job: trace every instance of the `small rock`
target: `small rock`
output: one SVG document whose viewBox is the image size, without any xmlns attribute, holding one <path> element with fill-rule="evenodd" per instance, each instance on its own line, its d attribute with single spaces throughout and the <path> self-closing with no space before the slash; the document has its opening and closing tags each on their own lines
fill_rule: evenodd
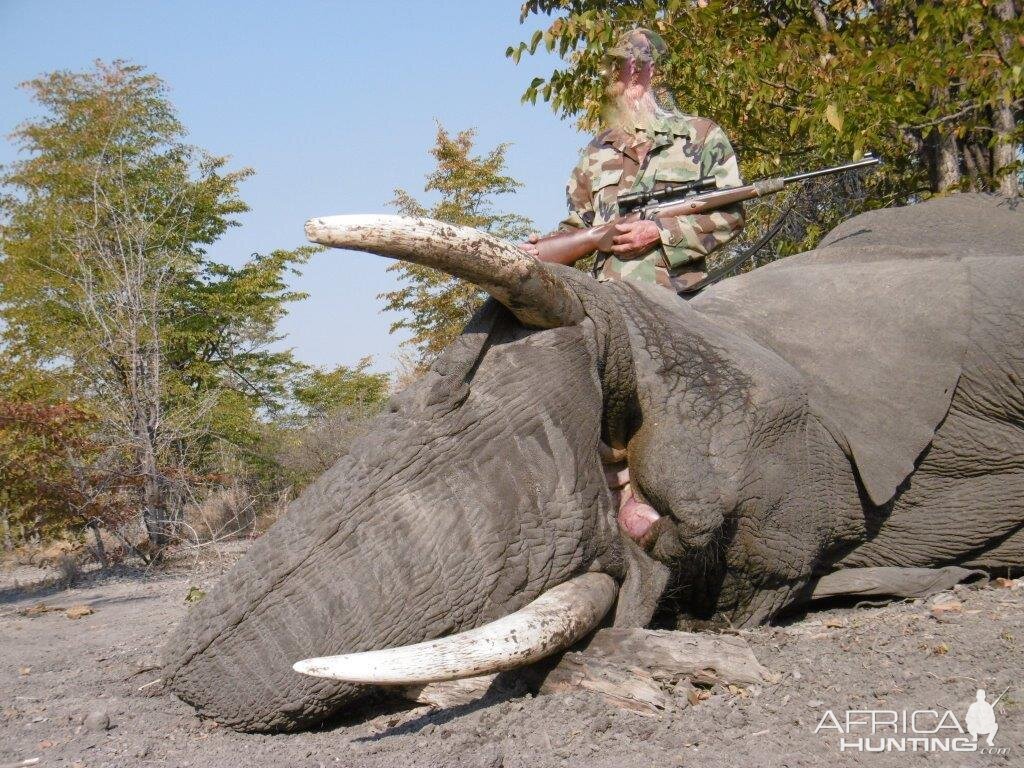
<svg viewBox="0 0 1024 768">
<path fill-rule="evenodd" d="M 940 621 L 953 619 L 961 614 L 963 610 L 963 604 L 956 600 L 947 600 L 933 605 L 930 612 L 932 617 Z"/>
<path fill-rule="evenodd" d="M 814 709 L 818 709 L 822 707 L 824 703 L 822 700 L 810 700 L 806 703 L 808 707 Z"/>
<path fill-rule="evenodd" d="M 674 691 L 677 696 L 682 696 L 688 694 L 694 687 L 690 680 L 685 677 L 681 677 L 674 683 Z"/>
<path fill-rule="evenodd" d="M 711 697 L 711 692 L 707 690 L 694 688 L 687 693 L 687 700 L 690 706 L 696 706 L 700 701 L 705 701 Z"/>
<path fill-rule="evenodd" d="M 87 605 L 75 605 L 66 609 L 65 613 L 66 617 L 73 620 L 92 615 L 95 611 Z"/>
<path fill-rule="evenodd" d="M 104 710 L 93 710 L 85 717 L 84 724 L 89 731 L 96 732 L 102 732 L 110 729 L 110 718 L 108 713 Z"/>
</svg>

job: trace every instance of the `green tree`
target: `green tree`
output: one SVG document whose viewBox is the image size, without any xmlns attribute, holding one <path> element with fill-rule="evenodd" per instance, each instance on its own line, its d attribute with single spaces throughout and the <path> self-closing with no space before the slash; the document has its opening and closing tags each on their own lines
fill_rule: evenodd
<svg viewBox="0 0 1024 768">
<path fill-rule="evenodd" d="M 428 207 L 403 189 L 396 189 L 392 204 L 405 216 L 425 216 L 451 223 L 475 228 L 504 239 L 519 240 L 528 234 L 532 222 L 515 213 L 496 213 L 493 208 L 495 196 L 514 193 L 522 184 L 506 173 L 506 153 L 509 145 L 504 143 L 481 155 L 474 154 L 475 129 L 463 130 L 453 136 L 439 124 L 435 145 L 430 151 L 437 162 L 435 169 L 427 176 L 425 192 L 437 192 L 437 203 Z M 431 268 L 398 262 L 388 269 L 397 272 L 405 286 L 380 296 L 387 301 L 385 310 L 403 313 L 403 317 L 392 324 L 391 331 L 410 330 L 412 335 L 404 344 L 415 349 L 417 367 L 424 367 L 456 337 L 485 297 L 476 287 Z"/>
<path fill-rule="evenodd" d="M 670 53 L 660 65 L 665 86 L 685 112 L 707 115 L 723 125 L 734 140 L 746 178 L 775 175 L 861 155 L 868 148 L 881 154 L 888 164 L 864 179 L 863 188 L 848 181 L 813 187 L 798 209 L 801 226 L 789 227 L 787 251 L 809 247 L 840 218 L 862 209 L 904 203 L 955 189 L 998 190 L 1007 195 L 1019 195 L 1024 27 L 1017 0 L 886 0 L 770 0 L 754 2 L 750 0 L 526 0 L 521 18 L 548 16 L 550 20 L 527 41 L 508 48 L 507 55 L 515 61 L 543 46 L 560 54 L 566 63 L 547 78 L 535 78 L 524 93 L 524 101 L 546 100 L 562 115 L 576 117 L 581 127 L 590 130 L 597 122 L 603 86 L 603 54 L 622 31 L 636 25 L 648 26 L 663 35 Z M 779 198 L 765 211 L 754 210 L 753 230 L 762 229 L 783 198 Z"/>
<path fill-rule="evenodd" d="M 343 410 L 362 412 L 378 412 L 388 397 L 390 378 L 387 373 L 372 373 L 368 370 L 373 361 L 371 357 L 364 357 L 353 367 L 342 365 L 328 371 L 313 369 L 308 371 L 294 383 L 293 396 L 296 404 L 302 408 L 304 420 L 325 417 Z"/>
<path fill-rule="evenodd" d="M 137 502 L 152 543 L 159 548 L 168 543 L 184 503 L 183 481 L 202 467 L 212 434 L 236 441 L 257 439 L 256 415 L 284 407 L 289 377 L 301 368 L 288 354 L 269 350 L 286 303 L 302 296 L 287 289 L 285 278 L 313 250 L 275 251 L 236 268 L 213 262 L 205 252 L 247 208 L 238 195 L 238 186 L 251 170 L 226 171 L 227 160 L 190 146 L 161 80 L 139 66 L 117 61 L 83 72 L 57 71 L 24 84 L 43 114 L 17 127 L 12 137 L 26 156 L 3 170 L 0 179 L 6 194 L 0 199 L 0 318 L 3 322 L 3 354 L 10 371 L 21 371 L 30 382 L 18 386 L 53 399 L 84 400 L 97 421 L 95 438 L 106 456 L 116 455 L 127 483 L 138 489 Z"/>
<path fill-rule="evenodd" d="M 352 442 L 368 430 L 373 418 L 380 413 L 389 395 L 390 375 L 370 372 L 371 358 L 365 357 L 354 366 L 340 366 L 328 371 L 311 369 L 295 380 L 293 395 L 295 410 L 290 417 L 279 418 L 268 428 L 263 446 L 268 455 L 268 464 L 273 464 L 273 482 L 293 494 L 332 466 L 350 450 Z"/>
</svg>

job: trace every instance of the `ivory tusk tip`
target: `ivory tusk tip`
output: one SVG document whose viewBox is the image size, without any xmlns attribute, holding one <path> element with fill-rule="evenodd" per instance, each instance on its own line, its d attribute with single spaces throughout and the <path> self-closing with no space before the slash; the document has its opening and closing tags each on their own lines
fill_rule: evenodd
<svg viewBox="0 0 1024 768">
<path fill-rule="evenodd" d="M 318 659 L 312 658 L 298 661 L 293 664 L 292 667 L 294 671 L 306 675 L 317 676 L 317 663 Z"/>
<path fill-rule="evenodd" d="M 325 218 L 314 218 L 306 221 L 304 228 L 307 239 L 311 242 L 323 245 L 329 245 L 330 243 L 326 241 L 329 228 Z"/>
<path fill-rule="evenodd" d="M 360 658 L 358 654 L 352 654 L 330 657 L 315 657 L 302 660 L 293 664 L 292 669 L 299 673 L 310 676 L 331 679 L 358 684 L 370 684 L 384 682 L 394 682 L 384 677 L 380 679 L 380 673 L 360 663 Z"/>
<path fill-rule="evenodd" d="M 310 219 L 305 223 L 305 233 L 309 241 L 327 246 L 344 247 L 356 244 L 366 239 L 366 232 L 374 232 L 373 236 L 368 240 L 387 239 L 400 233 L 403 224 L 406 220 L 399 216 L 388 214 L 345 214 L 319 217 Z"/>
<path fill-rule="evenodd" d="M 357 684 L 380 685 L 416 685 L 488 674 L 527 665 L 568 647 L 597 627 L 614 602 L 618 591 L 617 583 L 606 573 L 592 572 L 579 575 L 548 590 L 520 610 L 482 626 L 452 635 L 411 645 L 305 659 L 292 665 L 298 673 Z"/>
</svg>

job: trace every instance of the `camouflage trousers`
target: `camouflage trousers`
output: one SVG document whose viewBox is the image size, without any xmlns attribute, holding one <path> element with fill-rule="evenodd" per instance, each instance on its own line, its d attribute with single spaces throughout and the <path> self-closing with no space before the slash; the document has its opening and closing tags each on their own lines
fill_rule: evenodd
<svg viewBox="0 0 1024 768">
<path fill-rule="evenodd" d="M 678 293 L 688 293 L 707 276 L 705 259 L 695 260 L 670 271 L 665 265 L 661 253 L 657 249 L 644 256 L 629 260 L 622 260 L 610 254 L 599 254 L 595 262 L 595 273 L 600 281 L 620 280 L 656 284 Z"/>
</svg>

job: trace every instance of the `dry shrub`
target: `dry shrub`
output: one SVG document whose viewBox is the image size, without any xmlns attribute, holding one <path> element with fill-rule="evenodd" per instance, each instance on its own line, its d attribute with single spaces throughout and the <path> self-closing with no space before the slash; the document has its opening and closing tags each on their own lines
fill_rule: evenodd
<svg viewBox="0 0 1024 768">
<path fill-rule="evenodd" d="M 98 526 L 89 529 L 84 535 L 85 545 L 92 557 L 104 567 L 116 566 L 122 564 L 132 555 L 137 555 L 137 550 L 146 540 L 144 529 L 138 525 L 125 524 L 109 528 Z"/>
<path fill-rule="evenodd" d="M 249 534 L 253 530 L 257 517 L 257 500 L 244 485 L 236 483 L 225 487 L 218 487 L 210 490 L 203 499 L 187 506 L 185 514 L 186 528 L 186 539 L 193 539 L 195 543 L 205 543 Z"/>
<path fill-rule="evenodd" d="M 280 492 L 275 499 L 261 506 L 256 514 L 250 534 L 251 538 L 257 538 L 263 534 L 280 518 L 285 514 L 290 503 L 292 495 L 289 489 Z"/>
<path fill-rule="evenodd" d="M 42 545 L 34 554 L 34 564 L 40 567 L 58 568 L 61 562 L 78 554 L 83 546 L 78 542 L 65 539 L 58 539 Z"/>
<path fill-rule="evenodd" d="M 69 553 L 64 553 L 59 556 L 54 564 L 58 574 L 58 582 L 65 588 L 71 588 L 80 581 L 82 574 L 82 568 L 77 554 Z"/>
<path fill-rule="evenodd" d="M 396 393 L 401 392 L 424 376 L 429 367 L 408 351 L 401 350 L 394 355 L 396 369 L 392 375 L 392 391 Z"/>
<path fill-rule="evenodd" d="M 70 539 L 60 539 L 51 542 L 22 545 L 7 553 L 4 562 L 5 568 L 12 568 L 20 566 L 28 566 L 57 572 L 55 582 L 66 588 L 72 587 L 81 579 L 83 572 L 83 561 L 90 555 L 80 542 Z"/>
<path fill-rule="evenodd" d="M 301 428 L 291 432 L 288 439 L 280 446 L 275 457 L 278 464 L 290 477 L 294 486 L 300 489 L 327 470 L 349 452 L 352 442 L 367 431 L 373 419 L 379 411 L 375 406 L 361 409 L 351 409 L 312 419 Z"/>
</svg>

